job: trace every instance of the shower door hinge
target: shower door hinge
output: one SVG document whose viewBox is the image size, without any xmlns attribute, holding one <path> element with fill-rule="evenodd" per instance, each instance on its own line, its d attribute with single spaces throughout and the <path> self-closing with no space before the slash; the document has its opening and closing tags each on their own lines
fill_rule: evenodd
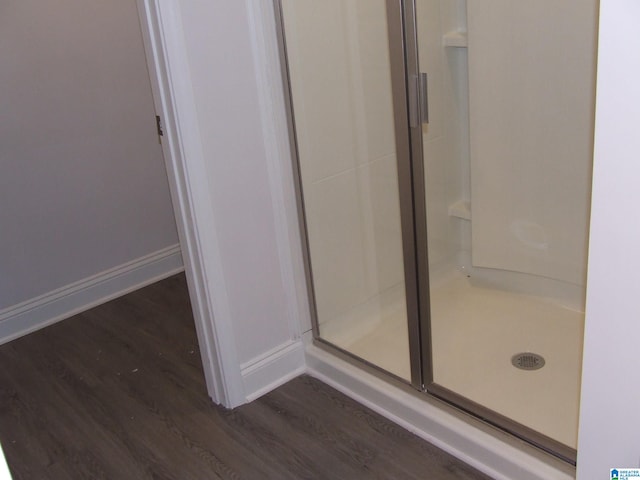
<svg viewBox="0 0 640 480">
<path fill-rule="evenodd" d="M 161 116 L 156 115 L 156 124 L 157 132 L 159 139 L 160 144 L 161 142 L 161 137 L 165 136 L 164 135 L 163 127 L 161 118 L 159 117 Z"/>
</svg>

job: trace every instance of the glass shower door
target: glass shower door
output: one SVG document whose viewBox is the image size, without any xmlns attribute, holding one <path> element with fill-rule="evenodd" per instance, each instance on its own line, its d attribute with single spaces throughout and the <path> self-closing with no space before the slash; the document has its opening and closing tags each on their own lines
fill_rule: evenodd
<svg viewBox="0 0 640 480">
<path fill-rule="evenodd" d="M 303 207 L 309 280 L 314 306 L 316 337 L 408 382 L 419 377 L 419 361 L 410 362 L 410 323 L 416 329 L 418 321 L 415 294 L 415 265 L 412 239 L 411 192 L 401 195 L 399 184 L 410 182 L 408 131 L 399 139 L 396 133 L 395 116 L 400 115 L 407 122 L 404 86 L 402 14 L 401 2 L 380 0 L 283 0 L 275 3 L 280 15 L 286 61 L 297 153 L 300 203 Z"/>
<path fill-rule="evenodd" d="M 575 459 L 582 338 L 595 78 L 596 0 L 514 2 L 505 0 L 275 0 L 284 59 L 303 239 L 316 341 L 364 361 L 571 462 Z"/>
<path fill-rule="evenodd" d="M 470 2 L 463 0 L 415 0 L 420 68 L 429 74 L 430 123 L 422 126 L 428 235 L 422 246 L 428 248 L 432 379 L 424 377 L 427 391 L 480 416 L 565 459 L 575 462 L 584 304 L 594 101 L 596 0 L 520 2 L 497 0 Z"/>
</svg>

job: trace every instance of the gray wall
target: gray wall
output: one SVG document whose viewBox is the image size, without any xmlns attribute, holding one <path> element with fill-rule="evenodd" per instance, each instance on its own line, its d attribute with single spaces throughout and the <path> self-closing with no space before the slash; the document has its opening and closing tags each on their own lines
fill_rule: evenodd
<svg viewBox="0 0 640 480">
<path fill-rule="evenodd" d="M 0 197 L 0 310 L 155 252 L 178 242 L 161 149 L 155 133 L 154 110 L 135 0 L 102 1 L 70 0 L 3 0 L 0 6 Z"/>
</svg>

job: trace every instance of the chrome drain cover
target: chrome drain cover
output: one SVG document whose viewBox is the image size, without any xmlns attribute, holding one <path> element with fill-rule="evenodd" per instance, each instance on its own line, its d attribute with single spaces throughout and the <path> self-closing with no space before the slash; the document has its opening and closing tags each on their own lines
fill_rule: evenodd
<svg viewBox="0 0 640 480">
<path fill-rule="evenodd" d="M 512 356 L 511 361 L 512 365 L 519 369 L 526 370 L 536 370 L 542 368 L 545 364 L 544 358 L 540 355 L 533 353 L 527 352 L 523 352 Z"/>
</svg>

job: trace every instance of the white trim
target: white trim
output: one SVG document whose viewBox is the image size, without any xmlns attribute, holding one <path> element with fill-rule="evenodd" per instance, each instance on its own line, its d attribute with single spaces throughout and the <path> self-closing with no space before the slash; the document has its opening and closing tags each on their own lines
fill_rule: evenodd
<svg viewBox="0 0 640 480">
<path fill-rule="evenodd" d="M 273 390 L 296 377 L 305 373 L 305 365 L 304 346 L 302 340 L 298 340 L 286 343 L 244 364 L 241 369 L 245 387 L 247 402 L 250 402 Z"/>
<path fill-rule="evenodd" d="M 182 247 L 186 273 L 208 391 L 214 402 L 231 408 L 245 403 L 244 388 L 237 353 L 227 289 L 221 264 L 221 257 L 217 235 L 217 220 L 214 214 L 204 158 L 183 30 L 179 0 L 137 0 L 157 114 L 161 115 L 165 129 L 163 148 L 178 230 Z"/>
<path fill-rule="evenodd" d="M 336 389 L 441 449 L 497 480 L 569 480 L 575 478 L 575 469 L 503 433 L 485 425 L 436 401 L 430 401 L 428 397 L 420 398 L 393 386 L 383 380 L 332 355 L 312 345 L 308 345 L 306 349 L 307 373 Z"/>
<path fill-rule="evenodd" d="M 67 318 L 135 290 L 168 277 L 184 270 L 179 245 L 174 245 L 116 267 L 110 269 L 0 311 L 0 345 Z"/>
<path fill-rule="evenodd" d="M 246 0 L 249 19 L 251 26 L 251 41 L 257 80 L 257 86 L 270 187 L 276 224 L 276 230 L 279 259 L 284 287 L 288 295 L 287 301 L 289 312 L 288 323 L 292 341 L 300 337 L 302 331 L 311 330 L 311 319 L 307 292 L 305 282 L 295 281 L 305 277 L 292 164 L 292 153 L 290 149 L 287 115 L 285 105 L 279 47 L 277 41 L 274 5 L 271 1 L 257 0 Z"/>
<path fill-rule="evenodd" d="M 3 452 L 1 446 L 0 447 L 0 480 L 11 480 L 11 475 Z"/>
</svg>

